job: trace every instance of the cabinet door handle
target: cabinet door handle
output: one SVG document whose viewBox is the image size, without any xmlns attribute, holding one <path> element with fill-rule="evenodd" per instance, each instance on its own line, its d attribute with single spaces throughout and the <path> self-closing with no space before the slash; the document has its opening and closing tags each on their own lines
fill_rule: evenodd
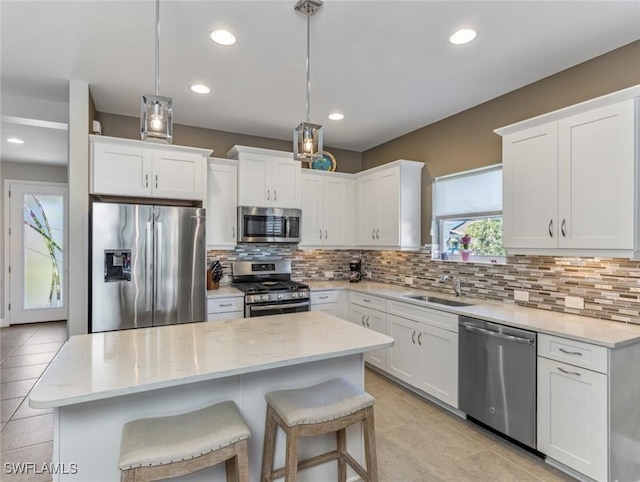
<svg viewBox="0 0 640 482">
<path fill-rule="evenodd" d="M 420 332 L 418 336 L 418 343 L 421 347 L 422 345 L 421 341 L 422 333 L 423 332 Z"/>
<path fill-rule="evenodd" d="M 362 316 L 361 323 L 364 327 L 365 325 L 365 316 L 364 314 Z"/>
<path fill-rule="evenodd" d="M 375 239 L 375 229 L 373 229 L 372 232 L 372 239 Z"/>
<path fill-rule="evenodd" d="M 577 356 L 583 356 L 583 353 L 579 352 L 572 351 L 566 350 L 562 348 L 558 348 L 559 351 L 565 354 Z"/>
<path fill-rule="evenodd" d="M 581 374 L 580 373 L 566 370 L 560 367 L 557 367 L 557 369 L 561 372 L 565 374 L 577 376 L 581 376 Z"/>
<path fill-rule="evenodd" d="M 319 239 L 322 239 L 322 231 L 320 228 L 319 233 Z"/>
<path fill-rule="evenodd" d="M 156 173 L 155 178 L 155 187 L 157 190 L 158 186 L 158 176 Z"/>
<path fill-rule="evenodd" d="M 376 232 L 376 239 L 380 239 L 379 236 L 379 231 L 381 230 L 377 229 Z"/>
<path fill-rule="evenodd" d="M 553 235 L 553 220 L 550 220 L 548 228 L 549 235 L 552 239 Z"/>
<path fill-rule="evenodd" d="M 414 345 L 415 343 L 415 331 L 413 331 L 412 334 L 412 341 Z"/>
<path fill-rule="evenodd" d="M 277 199 L 277 192 L 278 191 L 274 190 L 274 201 L 278 200 Z"/>
<path fill-rule="evenodd" d="M 235 227 L 232 227 L 232 239 L 235 239 L 236 238 Z"/>
<path fill-rule="evenodd" d="M 270 190 L 267 190 L 267 200 L 270 200 Z"/>
<path fill-rule="evenodd" d="M 562 237 L 566 237 L 566 220 L 563 218 L 561 226 Z"/>
<path fill-rule="evenodd" d="M 148 174 L 145 174 L 145 187 L 148 188 L 149 186 L 149 178 Z"/>
<path fill-rule="evenodd" d="M 369 319 L 370 319 L 369 315 L 367 315 L 366 320 L 366 326 L 369 327 L 370 327 Z"/>
<path fill-rule="evenodd" d="M 328 239 L 328 231 L 329 230 L 325 229 L 325 239 Z"/>
</svg>

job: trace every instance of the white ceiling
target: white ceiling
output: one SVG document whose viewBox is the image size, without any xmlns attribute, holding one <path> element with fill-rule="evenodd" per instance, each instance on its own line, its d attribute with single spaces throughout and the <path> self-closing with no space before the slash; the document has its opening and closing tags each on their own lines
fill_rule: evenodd
<svg viewBox="0 0 640 482">
<path fill-rule="evenodd" d="M 628 1 L 358 1 L 328 0 L 311 20 L 311 121 L 325 125 L 325 146 L 362 151 L 639 39 L 640 35 L 640 1 Z M 294 127 L 305 118 L 306 19 L 292 9 L 296 1 L 206 1 L 160 0 L 160 94 L 174 98 L 174 123 L 289 140 Z M 155 1 L 1 1 L 2 93 L 67 103 L 69 78 L 88 81 L 98 111 L 139 117 L 140 93 L 153 93 Z M 448 42 L 449 35 L 462 26 L 476 29 L 479 37 L 469 45 L 455 46 Z M 216 45 L 207 38 L 210 31 L 221 27 L 232 31 L 239 40 L 232 48 Z M 213 92 L 202 97 L 189 91 L 188 86 L 198 81 L 209 85 Z M 344 121 L 329 121 L 326 115 L 337 110 L 346 114 Z"/>
</svg>

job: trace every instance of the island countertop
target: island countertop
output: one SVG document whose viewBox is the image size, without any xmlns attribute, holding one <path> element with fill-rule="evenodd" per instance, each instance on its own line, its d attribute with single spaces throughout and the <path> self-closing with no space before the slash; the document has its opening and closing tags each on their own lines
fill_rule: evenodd
<svg viewBox="0 0 640 482">
<path fill-rule="evenodd" d="M 393 346 L 392 338 L 321 312 L 302 313 L 238 319 L 220 323 L 205 322 L 72 336 L 62 348 L 30 393 L 29 402 L 32 408 L 53 408 L 129 394 L 260 371 L 308 362 L 334 358 Z"/>
</svg>

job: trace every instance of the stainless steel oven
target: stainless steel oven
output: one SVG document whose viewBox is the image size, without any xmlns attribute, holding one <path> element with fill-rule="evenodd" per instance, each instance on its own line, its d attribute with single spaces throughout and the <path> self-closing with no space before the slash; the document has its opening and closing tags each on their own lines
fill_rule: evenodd
<svg viewBox="0 0 640 482">
<path fill-rule="evenodd" d="M 233 285 L 245 293 L 244 303 L 245 309 L 245 317 L 252 317 L 303 312 L 310 311 L 310 293 L 309 286 L 303 283 L 291 280 L 291 261 L 277 260 L 270 261 L 264 260 L 262 261 L 237 261 L 233 263 Z"/>
<path fill-rule="evenodd" d="M 238 242 L 275 242 L 296 243 L 300 241 L 300 229 L 301 209 L 290 209 L 255 207 L 240 206 L 238 209 Z"/>
</svg>

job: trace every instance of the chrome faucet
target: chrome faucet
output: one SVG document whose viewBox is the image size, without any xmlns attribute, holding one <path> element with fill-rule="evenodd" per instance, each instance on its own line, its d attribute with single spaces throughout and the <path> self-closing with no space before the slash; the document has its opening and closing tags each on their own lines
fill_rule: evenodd
<svg viewBox="0 0 640 482">
<path fill-rule="evenodd" d="M 456 297 L 460 297 L 461 295 L 461 288 L 460 281 L 458 277 L 453 275 L 442 275 L 439 280 L 441 282 L 445 282 L 449 280 L 451 281 L 454 291 Z"/>
</svg>

